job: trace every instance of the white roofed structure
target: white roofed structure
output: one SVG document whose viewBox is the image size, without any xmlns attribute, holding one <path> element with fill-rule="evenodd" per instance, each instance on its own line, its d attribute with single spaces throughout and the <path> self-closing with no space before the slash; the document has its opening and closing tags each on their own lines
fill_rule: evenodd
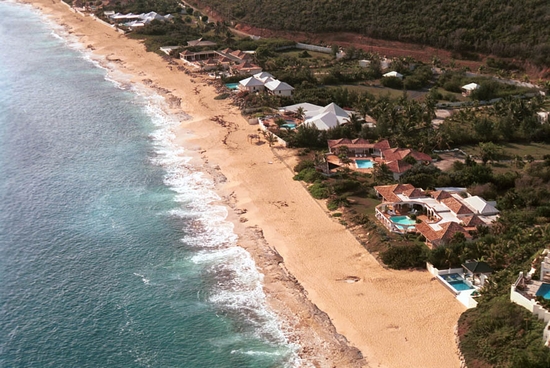
<svg viewBox="0 0 550 368">
<path fill-rule="evenodd" d="M 276 95 L 287 96 L 291 96 L 294 89 L 293 87 L 286 83 L 275 79 L 276 80 L 271 80 L 266 83 L 265 82 L 265 87 L 272 93 Z"/>
<path fill-rule="evenodd" d="M 304 124 L 312 126 L 316 126 L 320 130 L 327 130 L 336 127 L 339 123 L 337 116 L 331 112 L 324 112 L 309 119 L 305 120 Z"/>
<path fill-rule="evenodd" d="M 395 71 L 391 71 L 391 72 L 386 73 L 382 76 L 385 77 L 395 77 L 401 79 L 403 78 L 403 75 Z"/>
<path fill-rule="evenodd" d="M 259 91 L 264 90 L 264 83 L 260 80 L 257 79 L 253 77 L 250 77 L 239 81 L 239 89 L 244 90 L 251 92 Z"/>
<path fill-rule="evenodd" d="M 482 198 L 478 196 L 471 196 L 463 199 L 467 206 L 474 211 L 474 213 L 486 216 L 497 215 L 499 212 L 496 208 L 487 202 Z"/>
</svg>

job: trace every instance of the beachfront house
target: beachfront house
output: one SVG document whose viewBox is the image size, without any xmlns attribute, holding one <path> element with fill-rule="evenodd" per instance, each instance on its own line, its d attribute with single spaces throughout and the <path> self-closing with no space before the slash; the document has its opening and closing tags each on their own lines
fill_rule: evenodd
<svg viewBox="0 0 550 368">
<path fill-rule="evenodd" d="M 239 82 L 239 89 L 243 91 L 254 92 L 262 91 L 266 89 L 268 93 L 279 96 L 291 96 L 294 89 L 293 87 L 286 83 L 273 78 L 272 74 L 259 71 L 251 77 L 244 79 Z"/>
<path fill-rule="evenodd" d="M 347 111 L 335 104 L 331 103 L 324 107 L 308 103 L 302 103 L 283 107 L 278 110 L 283 113 L 291 112 L 296 113 L 301 108 L 304 114 L 304 124 L 314 126 L 320 130 L 327 130 L 334 127 L 348 123 L 349 119 L 353 113 L 352 111 Z"/>
<path fill-rule="evenodd" d="M 238 64 L 233 65 L 230 70 L 233 75 L 248 75 L 260 73 L 263 69 L 257 65 L 250 62 L 246 60 L 246 61 L 243 62 Z"/>
<path fill-rule="evenodd" d="M 264 84 L 261 80 L 257 79 L 254 77 L 250 77 L 239 81 L 238 89 L 242 91 L 245 91 L 253 93 L 254 92 L 259 92 L 264 90 L 265 88 Z"/>
<path fill-rule="evenodd" d="M 480 88 L 480 87 L 478 84 L 474 83 L 470 83 L 461 87 L 462 94 L 464 97 L 468 97 L 469 96 L 476 90 Z"/>
<path fill-rule="evenodd" d="M 531 265 L 531 270 L 525 275 L 521 271 L 514 284 L 511 285 L 510 298 L 512 302 L 521 306 L 528 310 L 546 323 L 543 333 L 543 339 L 545 346 L 550 347 L 550 311 L 545 308 L 542 304 L 547 304 L 550 299 L 550 280 L 544 270 L 550 269 L 550 264 L 549 249 L 545 249 L 539 258 L 536 258 Z M 541 265 L 541 272 L 539 280 L 534 280 L 533 277 L 536 271 L 536 266 L 539 261 Z"/>
<path fill-rule="evenodd" d="M 228 48 L 220 51 L 216 50 L 209 50 L 194 52 L 186 50 L 180 53 L 180 59 L 190 66 L 199 70 L 204 71 L 219 69 L 228 70 L 229 68 L 234 75 L 250 75 L 262 72 L 262 68 L 248 61 L 253 57 L 249 53 L 238 50 L 233 50 Z M 199 40 L 189 41 L 192 44 L 205 45 L 210 41 Z"/>
<path fill-rule="evenodd" d="M 274 95 L 281 96 L 291 96 L 293 92 L 294 88 L 288 84 L 284 82 L 274 79 L 276 80 L 271 80 L 264 84 L 267 91 Z"/>
<path fill-rule="evenodd" d="M 333 140 L 328 140 L 328 146 L 330 154 L 339 155 L 340 153 L 339 149 L 345 145 L 349 154 L 353 156 L 358 156 L 381 157 L 383 151 L 390 149 L 390 145 L 388 140 L 384 140 L 377 142 L 371 142 L 368 140 L 362 138 L 352 139 L 344 138 Z"/>
<path fill-rule="evenodd" d="M 498 217 L 498 211 L 491 204 L 476 196 L 472 197 L 465 192 L 464 188 L 443 188 L 430 192 L 426 192 L 409 184 L 396 184 L 374 187 L 377 194 L 384 202 L 375 208 L 376 218 L 390 231 L 403 234 L 412 232 L 419 233 L 423 236 L 428 247 L 433 248 L 446 244 L 459 233 L 467 240 L 471 239 L 478 226 L 490 226 Z"/>
</svg>

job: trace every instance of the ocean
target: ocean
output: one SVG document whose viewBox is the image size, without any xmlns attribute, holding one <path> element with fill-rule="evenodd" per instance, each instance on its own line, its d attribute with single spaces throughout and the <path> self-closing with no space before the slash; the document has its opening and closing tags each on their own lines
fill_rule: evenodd
<svg viewBox="0 0 550 368">
<path fill-rule="evenodd" d="M 165 113 L 162 98 L 127 82 L 125 77 L 102 67 L 61 29 L 28 6 L 0 0 L 0 367 L 288 367 L 301 365 L 296 353 L 299 347 L 288 342 L 285 326 L 267 306 L 262 288 L 262 277 L 249 254 L 238 246 L 232 224 L 226 220 L 227 210 L 220 204 L 214 183 L 184 148 L 174 145 L 172 129 L 186 116 Z"/>
</svg>

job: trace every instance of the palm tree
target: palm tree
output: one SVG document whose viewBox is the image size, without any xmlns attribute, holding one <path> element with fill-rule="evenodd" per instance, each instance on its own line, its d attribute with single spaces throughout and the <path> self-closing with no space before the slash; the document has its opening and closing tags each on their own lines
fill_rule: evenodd
<svg viewBox="0 0 550 368">
<path fill-rule="evenodd" d="M 277 138 L 273 133 L 269 132 L 266 136 L 266 139 L 269 145 L 269 147 L 271 147 L 277 142 Z"/>
<path fill-rule="evenodd" d="M 296 111 L 296 117 L 302 121 L 303 123 L 305 116 L 305 109 L 303 107 L 299 107 Z"/>
<path fill-rule="evenodd" d="M 226 44 L 231 45 L 234 43 L 235 36 L 234 35 L 228 28 L 226 31 L 225 38 L 225 40 L 224 40 Z"/>
</svg>

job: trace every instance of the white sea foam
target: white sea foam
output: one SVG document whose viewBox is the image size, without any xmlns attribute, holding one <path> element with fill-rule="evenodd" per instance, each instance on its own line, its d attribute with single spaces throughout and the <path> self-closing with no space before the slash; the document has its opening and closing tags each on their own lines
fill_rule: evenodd
<svg viewBox="0 0 550 368">
<path fill-rule="evenodd" d="M 196 264 L 202 266 L 218 280 L 213 290 L 205 293 L 208 301 L 215 304 L 223 311 L 228 311 L 239 316 L 242 321 L 251 324 L 256 336 L 273 344 L 283 346 L 278 352 L 238 350 L 234 352 L 251 355 L 277 355 L 288 356 L 288 367 L 304 366 L 297 354 L 300 346 L 288 342 L 277 317 L 267 306 L 265 294 L 262 287 L 263 276 L 257 269 L 254 261 L 248 252 L 237 245 L 238 238 L 234 231 L 234 225 L 226 219 L 228 214 L 227 208 L 222 204 L 214 183 L 204 171 L 199 160 L 193 160 L 194 154 L 175 143 L 175 135 L 174 130 L 187 115 L 168 114 L 163 97 L 143 87 L 130 84 L 130 77 L 116 70 L 116 65 L 112 65 L 94 55 L 92 51 L 79 44 L 74 36 L 68 34 L 63 27 L 57 26 L 48 20 L 55 38 L 60 37 L 71 48 L 79 51 L 85 60 L 106 71 L 105 79 L 121 89 L 130 89 L 138 95 L 136 103 L 142 105 L 155 127 L 150 136 L 154 149 L 154 157 L 150 157 L 153 164 L 163 167 L 165 171 L 164 183 L 175 192 L 175 200 L 181 207 L 168 212 L 186 222 L 186 236 L 180 240 L 188 247 L 196 249 L 197 253 L 191 260 Z M 133 273 L 147 285 L 151 281 L 141 274 Z"/>
<path fill-rule="evenodd" d="M 204 267 L 216 279 L 216 284 L 207 297 L 208 301 L 231 313 L 239 316 L 253 327 L 254 333 L 257 337 L 278 345 L 288 346 L 284 351 L 278 351 L 279 355 L 290 355 L 289 366 L 302 366 L 296 353 L 299 347 L 289 343 L 275 314 L 267 307 L 262 284 L 263 276 L 257 269 L 254 261 L 248 252 L 237 245 L 238 238 L 234 231 L 234 225 L 227 220 L 228 211 L 215 191 L 215 184 L 202 170 L 201 164 L 195 164 L 189 152 L 174 143 L 175 136 L 173 130 L 180 122 L 165 114 L 162 109 L 150 102 L 146 108 L 158 130 L 150 135 L 155 147 L 156 155 L 151 161 L 166 170 L 165 183 L 176 193 L 175 200 L 182 206 L 169 213 L 180 218 L 186 223 L 187 235 L 181 240 L 185 245 L 197 249 L 197 254 L 191 258 L 193 262 Z"/>
</svg>

